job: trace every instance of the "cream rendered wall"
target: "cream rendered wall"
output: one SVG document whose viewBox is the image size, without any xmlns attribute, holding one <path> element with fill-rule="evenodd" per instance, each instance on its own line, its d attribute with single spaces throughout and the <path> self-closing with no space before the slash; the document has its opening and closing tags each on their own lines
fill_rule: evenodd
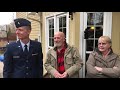
<svg viewBox="0 0 120 90">
<path fill-rule="evenodd" d="M 43 14 L 42 19 L 42 45 L 43 57 L 43 64 L 45 63 L 46 53 L 46 48 L 45 50 L 46 46 L 45 39 L 46 41 L 45 34 L 45 18 L 46 14 L 45 13 L 47 12 L 43 12 L 42 16 Z M 47 73 L 46 72 L 45 68 L 44 68 L 44 64 L 43 66 L 43 74 Z"/>
<path fill-rule="evenodd" d="M 120 56 L 120 12 L 113 12 L 112 15 L 112 47 L 115 53 L 119 54 Z"/>
<path fill-rule="evenodd" d="M 79 44 L 80 38 L 79 40 L 80 35 L 79 37 L 80 33 L 80 13 L 79 12 L 75 12 L 74 14 L 73 12 L 73 20 L 69 19 L 69 24 L 70 22 L 69 27 L 70 27 L 69 30 L 70 28 L 69 34 L 70 32 L 69 37 L 69 41 L 72 41 L 68 43 L 70 43 L 70 45 L 72 45 L 76 46 L 79 50 Z"/>
</svg>

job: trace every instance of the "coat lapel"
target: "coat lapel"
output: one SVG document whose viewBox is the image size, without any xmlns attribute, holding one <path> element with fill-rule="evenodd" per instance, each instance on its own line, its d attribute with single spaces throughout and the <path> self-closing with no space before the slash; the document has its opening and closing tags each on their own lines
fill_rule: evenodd
<svg viewBox="0 0 120 90">
<path fill-rule="evenodd" d="M 112 55 L 108 55 L 108 57 L 106 59 L 107 62 L 109 62 L 116 59 L 114 58 L 117 58 L 117 55 L 113 54 Z"/>
<path fill-rule="evenodd" d="M 67 49 L 65 50 L 65 54 L 64 58 L 70 53 L 68 53 L 71 49 L 72 48 L 68 45 Z"/>
<path fill-rule="evenodd" d="M 55 59 L 56 61 L 57 59 L 57 55 L 55 50 L 53 50 L 52 49 L 51 54 Z"/>
<path fill-rule="evenodd" d="M 99 61 L 100 62 L 101 62 L 107 67 L 108 66 L 106 62 L 102 56 L 101 55 L 97 55 L 96 57 L 95 55 L 95 59 Z"/>
</svg>

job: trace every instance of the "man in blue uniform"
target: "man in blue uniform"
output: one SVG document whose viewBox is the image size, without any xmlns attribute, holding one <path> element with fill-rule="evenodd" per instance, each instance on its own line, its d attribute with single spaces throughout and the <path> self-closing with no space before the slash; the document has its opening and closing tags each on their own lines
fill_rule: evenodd
<svg viewBox="0 0 120 90">
<path fill-rule="evenodd" d="M 4 54 L 4 63 L 3 74 L 3 78 L 42 78 L 43 76 L 43 58 L 42 47 L 40 42 L 35 42 L 37 41 L 30 40 L 29 36 L 31 31 L 31 22 L 26 19 L 22 18 L 19 18 L 14 20 L 16 28 L 16 34 L 19 40 L 15 42 L 13 42 L 7 45 L 7 48 Z"/>
</svg>

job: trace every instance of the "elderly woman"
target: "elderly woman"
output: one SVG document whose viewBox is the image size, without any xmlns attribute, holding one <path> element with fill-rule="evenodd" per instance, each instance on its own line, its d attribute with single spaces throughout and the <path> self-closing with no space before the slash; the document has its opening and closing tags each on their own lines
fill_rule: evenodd
<svg viewBox="0 0 120 90">
<path fill-rule="evenodd" d="M 114 53 L 111 47 L 112 43 L 111 44 L 111 39 L 107 36 L 101 36 L 98 41 L 98 49 L 97 49 L 90 54 L 88 59 L 86 63 L 87 71 L 86 78 L 119 78 L 120 76 L 120 59 L 118 55 Z"/>
</svg>

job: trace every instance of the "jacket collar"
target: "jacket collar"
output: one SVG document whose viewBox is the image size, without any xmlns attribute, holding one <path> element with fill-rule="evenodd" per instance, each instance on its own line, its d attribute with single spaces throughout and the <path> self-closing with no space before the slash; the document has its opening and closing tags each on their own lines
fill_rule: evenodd
<svg viewBox="0 0 120 90">
<path fill-rule="evenodd" d="M 93 54 L 95 59 L 101 62 L 105 65 L 108 66 L 107 63 L 108 62 L 113 61 L 111 60 L 116 60 L 114 59 L 118 57 L 115 53 L 114 55 L 112 48 L 111 50 L 107 57 L 106 58 L 105 60 L 102 56 L 102 53 L 98 50 L 96 48 L 96 52 L 95 50 Z"/>
<path fill-rule="evenodd" d="M 56 60 L 57 58 L 57 52 L 56 54 L 57 50 L 57 47 L 53 47 L 53 50 L 51 50 L 51 54 Z M 66 43 L 65 45 L 66 45 L 65 55 L 63 56 L 66 56 L 71 49 L 71 46 L 70 45 Z"/>
</svg>

